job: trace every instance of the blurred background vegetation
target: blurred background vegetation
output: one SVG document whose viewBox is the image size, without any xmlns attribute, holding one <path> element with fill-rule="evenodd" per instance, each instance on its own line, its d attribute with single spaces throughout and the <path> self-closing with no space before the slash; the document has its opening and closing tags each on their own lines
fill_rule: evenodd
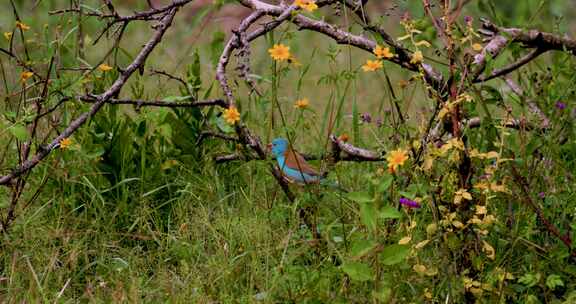
<svg viewBox="0 0 576 304">
<path fill-rule="evenodd" d="M 73 137 L 72 148 L 57 151 L 35 170 L 29 188 L 42 187 L 37 198 L 34 192 L 27 193 L 12 229 L 0 241 L 0 299 L 4 302 L 66 302 L 307 303 L 400 303 L 443 302 L 462 303 L 462 277 L 452 269 L 437 269 L 440 275 L 420 276 L 406 262 L 378 270 L 378 282 L 361 279 L 364 272 L 342 271 L 341 261 L 356 255 L 369 235 L 356 205 L 334 193 L 321 194 L 299 190 L 297 204 L 289 204 L 262 161 L 214 163 L 214 156 L 242 150 L 238 145 L 210 138 L 201 140 L 200 132 L 208 126 L 226 133 L 216 110 L 152 108 L 108 105 Z M 353 144 L 385 152 L 411 140 L 402 136 L 420 128 L 434 108 L 422 84 L 410 77 L 414 75 L 387 63 L 383 74 L 360 73 L 360 67 L 371 54 L 343 46 L 313 32 L 300 32 L 293 26 L 285 26 L 252 44 L 251 67 L 263 96 L 254 95 L 240 83 L 237 92 L 243 120 L 267 142 L 278 135 L 294 134 L 299 150 L 314 154 L 326 152 L 328 133 L 349 135 Z M 502 222 L 493 228 L 498 260 L 475 259 L 477 274 L 465 274 L 493 287 L 477 300 L 483 303 L 575 303 L 576 269 L 565 248 L 542 230 L 532 211 L 510 197 L 499 197 L 501 204 L 495 210 Z M 144 75 L 134 75 L 120 95 L 124 98 L 177 101 L 189 95 L 201 99 L 222 97 L 215 79 L 215 65 L 231 30 L 250 12 L 232 1 L 198 1 L 182 9 L 169 32 L 147 62 Z M 518 81 L 537 96 L 538 103 L 554 121 L 553 131 L 526 139 L 518 132 L 506 138 L 508 147 L 531 145 L 522 152 L 529 156 L 538 146 L 548 164 L 532 172 L 548 217 L 566 232 L 572 230 L 576 206 L 574 183 L 576 143 L 574 139 L 574 58 L 554 52 L 523 68 Z M 50 13 L 69 7 L 69 1 L 44 0 L 30 1 L 15 1 L 21 21 L 32 28 L 25 33 L 24 43 L 14 34 L 14 52 L 45 71 L 53 54 L 57 65 L 49 106 L 58 103 L 59 94 L 74 96 L 89 93 L 99 94 L 113 82 L 118 72 L 95 71 L 88 77 L 79 77 L 84 70 L 97 67 L 106 53 L 115 46 L 112 35 L 96 41 L 106 23 L 94 17 Z M 461 16 L 485 17 L 503 26 L 534 28 L 563 35 L 575 33 L 576 2 L 564 0 L 537 0 L 515 1 L 472 0 L 466 6 Z M 444 62 L 434 50 L 442 46 L 419 1 L 369 1 L 369 14 L 396 38 L 405 34 L 399 19 L 408 13 L 423 33 L 419 36 L 433 44 L 425 60 Z M 21 87 L 19 66 L 0 53 L 1 73 L 0 168 L 5 175 L 18 161 L 10 130 Z M 378 193 L 380 163 L 341 163 L 331 175 L 348 189 Z M 104 62 L 113 67 L 128 65 L 152 33 L 147 23 L 130 23 L 118 49 Z M 426 209 L 416 213 L 406 212 L 399 226 L 379 236 L 380 241 L 393 244 L 410 232 L 413 239 L 425 239 L 432 214 Z M 318 228 L 327 243 L 321 254 L 308 229 L 301 224 L 297 209 L 316 205 Z M 301 66 L 277 67 L 266 50 L 278 41 L 290 46 Z M 363 33 L 349 13 L 326 7 L 313 14 L 357 33 Z M 444 248 L 429 246 L 419 257 L 430 265 L 448 265 L 459 246 Z M 385 83 L 388 76 L 410 123 L 399 127 L 392 113 L 392 94 Z M 73 100 L 53 120 L 64 125 L 89 106 Z M 0 15 L 0 32 L 12 32 L 17 19 L 6 0 Z M 114 1 L 119 12 L 127 14 L 148 8 L 146 1 Z M 514 200 L 516 225 L 509 231 L 504 222 L 509 200 Z M 186 91 L 178 83 L 151 72 L 160 70 L 184 78 L 192 90 Z M 497 98 L 510 100 L 509 91 L 501 80 L 491 83 Z M 81 1 L 85 12 L 103 10 L 101 1 Z M 426 179 L 414 181 L 414 189 L 397 189 L 415 194 L 425 192 Z M 294 101 L 304 97 L 310 99 L 310 107 L 303 111 L 293 107 Z M 9 189 L 0 188 L 0 208 L 7 208 Z M 277 99 L 287 119 L 285 125 L 272 109 Z M 554 106 L 561 98 L 569 107 L 561 112 Z M 507 53 L 502 60 L 518 57 L 519 49 Z M 7 48 L 12 41 L 0 36 L 0 46 Z M 562 146 L 555 141 L 559 135 L 569 138 Z M 512 108 L 521 109 L 521 102 L 512 100 Z M 422 223 L 412 232 L 412 222 Z M 511 274 L 510 282 L 498 278 Z M 506 112 L 494 110 L 496 117 Z M 483 132 L 504 132 L 492 129 Z"/>
</svg>

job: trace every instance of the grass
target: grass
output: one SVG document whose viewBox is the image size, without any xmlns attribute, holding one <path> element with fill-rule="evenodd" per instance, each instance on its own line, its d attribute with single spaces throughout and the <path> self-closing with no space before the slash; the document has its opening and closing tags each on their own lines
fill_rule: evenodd
<svg viewBox="0 0 576 304">
<path fill-rule="evenodd" d="M 457 177 L 456 152 L 435 159 L 431 171 L 406 165 L 394 176 L 386 173 L 384 163 L 338 163 L 329 176 L 356 194 L 348 195 L 314 187 L 292 187 L 298 198 L 291 204 L 268 171 L 268 161 L 214 163 L 213 156 L 244 149 L 212 138 L 197 145 L 198 132 L 205 126 L 226 131 L 212 111 L 173 110 L 109 106 L 73 137 L 75 145 L 69 150 L 59 150 L 34 171 L 27 190 L 32 191 L 46 180 L 39 198 L 26 208 L 17 208 L 18 218 L 0 242 L 0 301 L 9 303 L 36 302 L 255 303 L 428 303 L 466 301 L 466 278 L 488 286 L 475 299 L 480 303 L 570 303 L 576 296 L 576 270 L 566 248 L 546 231 L 522 199 L 530 197 L 544 207 L 545 215 L 564 232 L 570 233 L 576 208 L 573 189 L 574 150 L 572 114 L 553 107 L 557 99 L 566 100 L 571 107 L 576 94 L 568 90 L 573 82 L 574 59 L 568 55 L 553 54 L 527 67 L 519 78 L 527 91 L 533 92 L 548 115 L 555 118 L 553 132 L 535 135 L 498 128 L 494 123 L 476 132 L 466 130 L 470 145 L 484 152 L 494 150 L 509 158 L 531 185 L 529 196 L 517 188 L 507 162 L 494 168 L 493 179 L 508 186 L 511 192 L 486 194 L 474 189 L 474 203 L 486 207 L 499 221 L 487 226 L 490 234 L 458 232 L 450 216 Z M 359 73 L 359 67 L 370 55 L 334 43 L 317 35 L 285 27 L 252 45 L 251 64 L 263 96 L 253 95 L 241 84 L 238 91 L 243 118 L 266 142 L 277 136 L 293 135 L 300 150 L 318 154 L 327 151 L 327 133 L 349 134 L 353 144 L 381 151 L 410 146 L 417 139 L 434 106 L 418 79 L 406 87 L 396 84 L 412 75 L 387 65 L 385 73 Z M 178 20 L 163 44 L 154 53 L 146 68 L 161 69 L 185 77 L 187 69 L 201 68 L 199 72 L 190 72 L 188 78 L 202 79 L 198 96 L 220 97 L 214 81 L 214 59 L 221 50 L 221 35 L 195 37 L 199 20 Z M 21 17 L 39 33 L 37 48 L 30 47 L 31 58 L 45 62 L 47 50 L 58 54 L 63 66 L 77 66 L 75 34 L 77 22 L 64 16 L 48 16 L 46 12 L 63 6 L 57 1 L 44 0 L 33 10 L 20 3 Z M 528 0 L 508 15 L 497 16 L 505 23 L 540 22 L 543 30 L 568 29 L 571 23 L 554 24 L 553 13 L 572 4 L 554 0 L 548 6 Z M 178 86 L 162 78 L 135 75 L 121 95 L 152 99 L 183 95 Z M 526 111 L 521 100 L 513 100 L 499 82 L 478 96 L 488 100 L 485 108 L 475 104 L 465 110 L 485 116 L 489 111 L 497 120 L 506 114 L 496 98 L 503 95 L 516 112 Z M 144 26 L 131 26 L 112 64 L 126 65 L 151 31 Z M 67 92 L 99 91 L 114 79 L 114 74 L 95 73 L 88 84 L 80 84 L 71 72 L 54 81 Z M 6 113 L 14 107 L 18 98 L 6 97 L 18 89 L 19 68 L 0 56 L 4 77 L 2 112 Z M 275 41 L 287 42 L 303 67 L 286 69 L 271 62 L 266 50 Z M 3 173 L 16 162 L 12 135 L 0 131 L 0 141 L 7 151 L 0 164 Z M 390 109 L 395 108 L 385 77 L 389 77 L 408 122 L 400 126 Z M 106 40 L 86 52 L 86 61 L 94 65 L 113 44 Z M 396 211 L 398 197 L 422 198 L 423 209 Z M 59 116 L 65 123 L 86 107 L 70 102 Z M 83 24 L 90 41 L 101 29 L 100 21 L 88 19 Z M 496 166 L 490 160 L 473 160 L 475 176 Z M 383 120 L 384 126 L 360 122 L 358 114 L 366 112 Z M 303 111 L 293 108 L 295 99 L 309 97 L 312 106 Z M 0 13 L 2 31 L 14 23 L 9 11 Z M 304 225 L 303 216 L 315 224 L 321 240 L 313 238 L 313 228 Z M 0 200 L 9 200 L 8 188 L 0 188 Z M 473 6 L 467 14 L 489 14 Z M 415 16 L 422 12 L 418 5 L 408 7 Z M 457 216 L 472 216 L 475 209 L 471 207 Z M 496 256 L 492 260 L 483 240 L 491 246 Z M 399 37 L 403 33 L 395 24 L 391 30 Z M 411 237 L 409 245 L 397 245 L 407 236 Z M 563 145 L 556 143 L 560 135 L 568 138 Z M 484 10 L 499 11 L 505 3 Z M 323 162 L 314 162 L 319 167 L 328 166 Z M 200 56 L 195 64 L 194 49 Z M 33 195 L 27 192 L 24 202 Z"/>
</svg>

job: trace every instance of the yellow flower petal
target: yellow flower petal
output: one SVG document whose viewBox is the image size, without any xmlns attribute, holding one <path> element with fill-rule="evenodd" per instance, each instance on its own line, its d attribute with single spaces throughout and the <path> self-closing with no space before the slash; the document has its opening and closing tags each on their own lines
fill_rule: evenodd
<svg viewBox="0 0 576 304">
<path fill-rule="evenodd" d="M 383 66 L 382 61 L 378 60 L 367 60 L 367 61 L 362 67 L 363 71 L 368 72 L 376 71 L 377 70 L 382 68 Z"/>
<path fill-rule="evenodd" d="M 309 104 L 309 102 L 308 98 L 302 98 L 304 99 L 297 100 L 295 103 L 294 108 L 301 109 L 303 109 L 302 110 L 307 108 Z"/>
<path fill-rule="evenodd" d="M 384 58 L 385 59 L 389 59 L 394 57 L 394 55 L 390 50 L 388 47 L 383 47 L 378 45 L 373 51 L 374 54 L 380 59 Z"/>
<path fill-rule="evenodd" d="M 103 72 L 107 72 L 113 69 L 114 68 L 106 64 L 102 64 L 98 66 L 98 69 Z"/>
<path fill-rule="evenodd" d="M 268 51 L 271 57 L 275 60 L 280 61 L 289 60 L 291 57 L 290 51 L 290 47 L 286 46 L 282 44 L 276 44 L 272 47 Z"/>
<path fill-rule="evenodd" d="M 236 107 L 232 106 L 231 107 L 223 111 L 223 117 L 228 124 L 232 124 L 232 125 L 236 123 L 240 120 L 240 114 Z"/>
</svg>

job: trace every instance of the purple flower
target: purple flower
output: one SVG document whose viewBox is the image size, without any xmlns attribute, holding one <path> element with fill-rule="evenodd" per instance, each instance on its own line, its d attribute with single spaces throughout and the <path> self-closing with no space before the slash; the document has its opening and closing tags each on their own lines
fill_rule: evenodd
<svg viewBox="0 0 576 304">
<path fill-rule="evenodd" d="M 555 107 L 559 110 L 564 110 L 566 108 L 566 104 L 562 102 L 558 101 L 557 103 L 556 101 Z"/>
<path fill-rule="evenodd" d="M 382 127 L 383 123 L 383 122 L 382 118 L 378 118 L 376 121 L 376 125 L 379 127 Z"/>
<path fill-rule="evenodd" d="M 467 25 L 471 25 L 472 21 L 473 21 L 473 17 L 469 16 L 464 16 L 464 21 L 465 21 Z"/>
<path fill-rule="evenodd" d="M 544 199 L 545 197 L 545 192 L 539 192 L 538 194 L 539 198 Z"/>
<path fill-rule="evenodd" d="M 372 119 L 371 115 L 368 113 L 362 113 L 360 116 L 362 122 L 367 123 L 371 123 Z"/>
<path fill-rule="evenodd" d="M 416 202 L 412 200 L 405 198 L 400 198 L 399 203 L 409 208 L 419 208 L 422 206 Z"/>
</svg>

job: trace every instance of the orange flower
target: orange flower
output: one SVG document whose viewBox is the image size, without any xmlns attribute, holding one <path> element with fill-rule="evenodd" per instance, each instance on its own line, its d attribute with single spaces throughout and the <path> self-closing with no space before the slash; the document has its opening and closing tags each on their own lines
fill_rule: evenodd
<svg viewBox="0 0 576 304">
<path fill-rule="evenodd" d="M 377 46 L 373 51 L 373 53 L 378 57 L 376 58 L 383 59 L 381 58 L 389 59 L 394 57 L 394 55 L 390 50 L 388 47 Z"/>
<path fill-rule="evenodd" d="M 20 78 L 21 82 L 25 82 L 34 75 L 34 73 L 29 71 L 24 71 L 26 72 L 22 72 Z"/>
<path fill-rule="evenodd" d="M 294 5 L 298 6 L 300 8 L 305 10 L 309 12 L 313 12 L 314 10 L 318 9 L 318 7 L 314 0 L 295 0 L 294 3 Z"/>
<path fill-rule="evenodd" d="M 240 120 L 240 114 L 236 107 L 232 106 L 229 108 L 224 110 L 223 115 L 223 116 L 225 120 L 228 124 L 234 124 Z"/>
<path fill-rule="evenodd" d="M 349 139 L 349 137 L 347 133 L 345 133 L 341 134 L 338 138 L 340 140 L 344 142 L 347 142 Z"/>
<path fill-rule="evenodd" d="M 362 67 L 362 69 L 366 72 L 376 71 L 377 70 L 383 67 L 382 61 L 378 60 L 367 60 L 367 61 Z"/>
<path fill-rule="evenodd" d="M 60 140 L 59 144 L 61 149 L 68 149 L 72 144 L 72 140 L 69 138 L 65 138 L 61 140 Z"/>
<path fill-rule="evenodd" d="M 407 151 L 402 149 L 400 149 L 389 152 L 386 158 L 386 159 L 388 163 L 388 168 L 390 172 L 392 172 L 396 171 L 398 167 L 403 165 L 408 158 Z"/>
<path fill-rule="evenodd" d="M 305 109 L 309 106 L 309 102 L 308 98 L 302 98 L 304 99 L 297 100 L 295 103 L 294 108 L 301 109 Z"/>
<path fill-rule="evenodd" d="M 281 61 L 287 60 L 291 59 L 290 48 L 282 44 L 276 44 L 272 47 L 268 51 L 270 55 L 274 60 Z"/>
</svg>

